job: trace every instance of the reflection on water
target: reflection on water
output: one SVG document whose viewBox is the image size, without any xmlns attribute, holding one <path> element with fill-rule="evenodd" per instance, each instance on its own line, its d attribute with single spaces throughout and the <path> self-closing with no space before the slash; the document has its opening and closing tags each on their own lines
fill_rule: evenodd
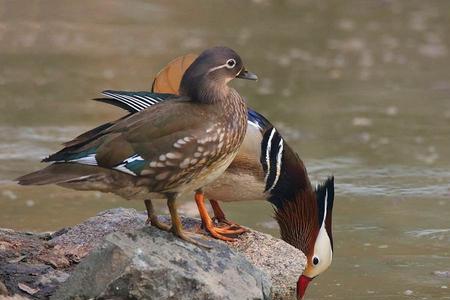
<svg viewBox="0 0 450 300">
<path fill-rule="evenodd" d="M 125 201 L 114 196 L 93 192 L 76 192 L 56 187 L 17 187 L 11 179 L 40 167 L 39 160 L 59 148 L 60 143 L 95 125 L 123 115 L 118 109 L 89 100 L 105 89 L 149 90 L 152 76 L 173 57 L 219 44 L 231 46 L 241 54 L 249 68 L 262 78 L 258 83 L 238 82 L 233 83 L 249 100 L 249 104 L 271 119 L 304 160 L 314 183 L 333 173 L 336 177 L 335 228 L 335 255 L 331 269 L 313 282 L 307 296 L 311 299 L 450 299 L 450 238 L 449 229 L 450 209 L 450 26 L 450 3 L 443 1 L 347 1 L 343 2 L 258 0 L 246 2 L 236 1 L 166 1 L 140 2 L 100 1 L 83 3 L 67 1 L 36 1 L 30 2 L 0 1 L 0 186 L 0 226 L 28 230 L 51 230 L 74 224 L 106 208 L 121 206 L 143 209 L 142 203 Z M 223 204 L 230 218 L 238 222 L 277 235 L 270 205 L 261 201 Z M 196 209 L 187 195 L 180 207 L 185 214 L 196 215 Z M 166 207 L 159 202 L 162 213 Z"/>
</svg>

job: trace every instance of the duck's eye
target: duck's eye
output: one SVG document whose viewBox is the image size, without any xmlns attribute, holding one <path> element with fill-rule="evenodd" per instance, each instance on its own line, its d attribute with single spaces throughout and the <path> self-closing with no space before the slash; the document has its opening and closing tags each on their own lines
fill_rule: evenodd
<svg viewBox="0 0 450 300">
<path fill-rule="evenodd" d="M 318 257 L 316 256 L 314 256 L 312 262 L 314 266 L 317 266 L 318 265 L 320 261 Z"/>
<path fill-rule="evenodd" d="M 226 63 L 227 68 L 231 69 L 235 67 L 236 63 L 237 62 L 233 59 L 228 59 Z"/>
</svg>

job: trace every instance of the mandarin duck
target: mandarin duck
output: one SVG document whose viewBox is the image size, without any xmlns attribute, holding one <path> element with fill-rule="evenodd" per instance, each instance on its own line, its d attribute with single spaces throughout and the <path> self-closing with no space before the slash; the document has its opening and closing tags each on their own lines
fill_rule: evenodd
<svg viewBox="0 0 450 300">
<path fill-rule="evenodd" d="M 331 264 L 333 251 L 332 222 L 332 213 L 334 198 L 334 178 L 330 177 L 324 182 L 313 189 L 302 161 L 282 137 L 273 125 L 262 115 L 248 107 L 248 121 L 246 135 L 237 155 L 226 171 L 215 181 L 203 187 L 204 193 L 210 200 L 216 220 L 229 226 L 215 227 L 205 208 L 200 194 L 195 197 L 204 226 L 213 236 L 227 241 L 232 240 L 220 233 L 241 233 L 234 223 L 227 220 L 217 201 L 239 201 L 265 199 L 274 205 L 276 221 L 279 225 L 282 239 L 302 251 L 307 256 L 307 266 L 297 283 L 297 293 L 299 300 L 303 297 L 310 281 L 328 268 Z M 151 92 L 103 91 L 104 98 L 94 99 L 123 108 L 133 114 L 155 104 L 169 99 L 170 95 L 179 93 L 178 89 L 183 73 L 195 59 L 197 55 L 191 54 L 178 58 L 169 63 L 154 79 Z"/>
<path fill-rule="evenodd" d="M 225 171 L 233 160 L 244 138 L 247 127 L 247 110 L 245 102 L 235 89 L 228 86 L 228 82 L 235 78 L 256 79 L 256 75 L 245 70 L 242 60 L 236 52 L 226 47 L 216 47 L 205 50 L 185 71 L 180 82 L 179 95 L 171 95 L 163 102 L 94 129 L 64 144 L 64 148 L 42 160 L 53 163 L 43 169 L 18 178 L 18 183 L 24 185 L 33 185 L 54 184 L 79 190 L 95 190 L 115 193 L 127 199 L 138 199 L 142 197 L 147 200 L 151 223 L 162 230 L 169 230 L 182 239 L 197 244 L 202 245 L 184 233 L 177 211 L 176 199 L 179 194 L 196 191 L 200 196 L 203 186 L 212 182 Z M 171 217 L 172 225 L 170 229 L 166 224 L 159 222 L 153 210 L 150 198 L 162 198 L 166 198 Z"/>
</svg>

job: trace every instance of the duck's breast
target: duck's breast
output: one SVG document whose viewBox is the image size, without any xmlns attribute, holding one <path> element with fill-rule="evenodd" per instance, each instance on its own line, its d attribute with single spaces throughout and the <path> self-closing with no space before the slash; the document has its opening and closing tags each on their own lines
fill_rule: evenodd
<svg viewBox="0 0 450 300">
<path fill-rule="evenodd" d="M 257 200 L 265 200 L 264 189 L 265 189 L 264 174 L 260 160 L 261 146 L 262 136 L 259 129 L 254 126 L 249 124 L 247 129 L 246 135 L 238 153 L 230 165 L 222 175 L 216 180 L 204 188 L 205 195 L 210 199 L 227 202 Z"/>
</svg>

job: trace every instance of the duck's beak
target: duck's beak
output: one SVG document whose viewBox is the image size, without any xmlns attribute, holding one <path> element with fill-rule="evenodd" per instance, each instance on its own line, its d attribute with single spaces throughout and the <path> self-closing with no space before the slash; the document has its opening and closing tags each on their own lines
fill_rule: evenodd
<svg viewBox="0 0 450 300">
<path fill-rule="evenodd" d="M 238 78 L 250 80 L 256 80 L 258 79 L 257 75 L 253 73 L 248 71 L 244 68 L 243 67 L 239 73 L 238 73 L 236 77 Z"/>
<path fill-rule="evenodd" d="M 301 275 L 297 283 L 297 300 L 301 300 L 304 296 L 308 285 L 311 281 L 313 279 L 304 275 Z"/>
</svg>

